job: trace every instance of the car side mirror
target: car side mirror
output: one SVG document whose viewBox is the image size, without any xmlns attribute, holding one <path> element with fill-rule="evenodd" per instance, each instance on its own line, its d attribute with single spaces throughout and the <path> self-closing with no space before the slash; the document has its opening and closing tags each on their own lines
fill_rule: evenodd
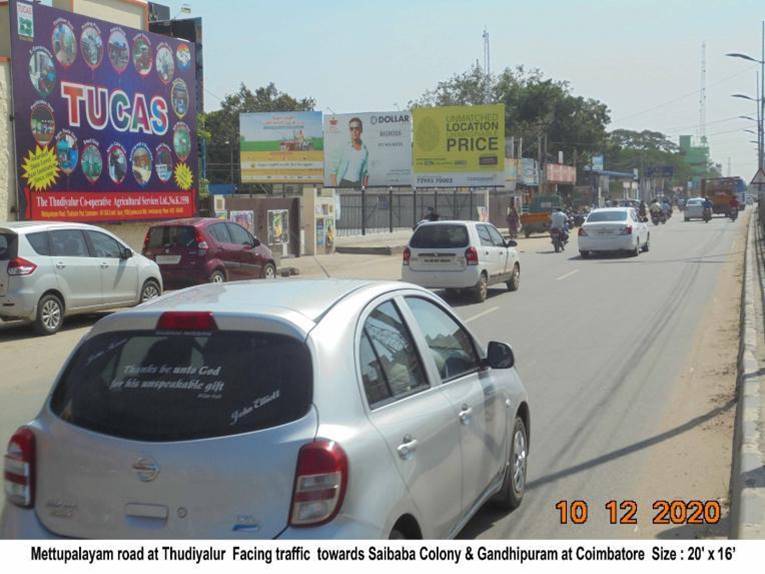
<svg viewBox="0 0 765 574">
<path fill-rule="evenodd" d="M 132 257 L 133 257 L 133 252 L 130 248 L 124 247 L 121 253 L 121 259 L 126 260 Z"/>
<path fill-rule="evenodd" d="M 516 240 L 510 239 L 505 242 L 507 248 L 508 247 L 517 247 L 518 244 Z"/>
<path fill-rule="evenodd" d="M 515 362 L 514 358 L 514 354 L 511 347 L 504 343 L 492 341 L 488 344 L 487 355 L 487 360 L 488 366 L 494 369 L 508 369 L 513 367 Z"/>
</svg>

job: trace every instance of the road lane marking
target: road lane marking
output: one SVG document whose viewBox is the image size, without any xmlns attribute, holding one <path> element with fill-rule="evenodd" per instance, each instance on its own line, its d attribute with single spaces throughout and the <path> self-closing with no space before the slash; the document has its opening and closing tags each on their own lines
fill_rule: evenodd
<svg viewBox="0 0 765 574">
<path fill-rule="evenodd" d="M 464 320 L 465 324 L 491 313 L 497 310 L 499 310 L 499 306 L 495 306 L 469 318 Z"/>
<path fill-rule="evenodd" d="M 573 275 L 579 271 L 580 270 L 576 269 L 572 271 L 561 276 L 556 279 L 557 280 L 559 281 L 567 278 Z"/>
</svg>

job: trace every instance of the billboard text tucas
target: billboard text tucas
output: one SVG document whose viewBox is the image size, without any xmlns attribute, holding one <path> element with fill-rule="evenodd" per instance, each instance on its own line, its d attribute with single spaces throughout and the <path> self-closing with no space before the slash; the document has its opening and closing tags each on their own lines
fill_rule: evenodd
<svg viewBox="0 0 765 574">
<path fill-rule="evenodd" d="M 20 219 L 98 221 L 144 220 L 189 216 L 195 212 L 197 161 L 195 134 L 195 68 L 186 65 L 186 55 L 195 48 L 188 43 L 45 6 L 15 0 L 11 2 L 11 44 L 16 153 L 19 188 Z"/>
<path fill-rule="evenodd" d="M 504 185 L 505 179 L 504 161 L 505 149 L 505 121 L 504 104 L 437 107 L 433 108 L 422 107 L 413 109 L 414 138 L 413 157 L 414 185 L 418 187 L 452 187 L 457 186 L 488 187 Z"/>
</svg>

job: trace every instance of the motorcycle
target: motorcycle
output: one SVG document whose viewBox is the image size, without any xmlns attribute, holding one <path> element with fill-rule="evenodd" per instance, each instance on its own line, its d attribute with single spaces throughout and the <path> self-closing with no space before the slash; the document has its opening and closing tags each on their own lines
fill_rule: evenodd
<svg viewBox="0 0 765 574">
<path fill-rule="evenodd" d="M 736 207 L 731 207 L 729 211 L 729 216 L 732 221 L 736 221 L 738 214 L 738 208 Z"/>
<path fill-rule="evenodd" d="M 666 222 L 666 218 L 665 217 L 662 213 L 658 212 L 651 212 L 651 221 L 653 225 L 657 226 L 661 223 L 665 223 Z"/>
<path fill-rule="evenodd" d="M 567 242 L 567 238 L 565 232 L 557 228 L 553 228 L 550 230 L 550 234 L 555 253 L 559 253 L 561 251 L 565 249 L 565 245 Z"/>
<path fill-rule="evenodd" d="M 703 220 L 706 224 L 707 223 L 711 220 L 712 216 L 712 210 L 709 208 L 704 208 L 703 211 Z"/>
</svg>

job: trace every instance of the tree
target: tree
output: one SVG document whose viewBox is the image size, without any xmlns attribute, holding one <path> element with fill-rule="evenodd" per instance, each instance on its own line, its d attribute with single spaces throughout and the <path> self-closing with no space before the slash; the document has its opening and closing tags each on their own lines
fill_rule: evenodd
<svg viewBox="0 0 765 574">
<path fill-rule="evenodd" d="M 315 109 L 315 100 L 311 98 L 298 99 L 279 91 L 273 83 L 257 89 L 253 92 L 242 83 L 238 91 L 223 98 L 220 109 L 206 114 L 205 128 L 211 135 L 208 145 L 207 155 L 208 159 L 207 170 L 208 179 L 212 183 L 233 183 L 240 182 L 239 131 L 239 114 L 253 112 L 292 111 L 309 111 Z M 256 191 L 271 191 L 272 186 L 268 185 L 255 186 Z"/>
</svg>

